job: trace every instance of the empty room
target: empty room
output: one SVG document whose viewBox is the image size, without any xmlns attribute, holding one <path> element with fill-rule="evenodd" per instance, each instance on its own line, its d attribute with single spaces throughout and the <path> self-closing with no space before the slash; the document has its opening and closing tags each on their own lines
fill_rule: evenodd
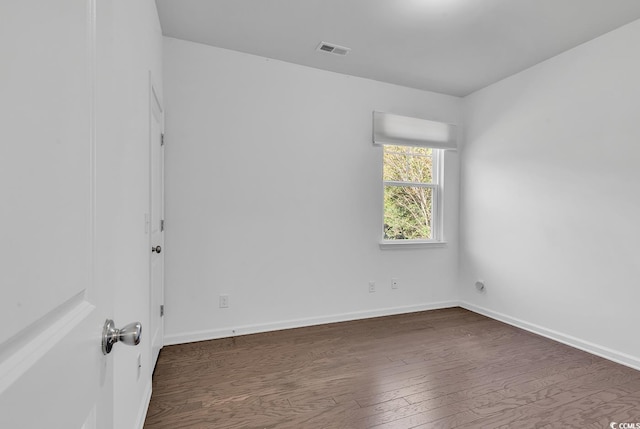
<svg viewBox="0 0 640 429">
<path fill-rule="evenodd" d="M 640 341 L 637 335 L 640 289 L 640 1 L 631 0 L 1 0 L 0 9 L 0 108 L 4 133 L 0 147 L 1 242 L 0 429 L 361 428 L 640 428 Z"/>
</svg>

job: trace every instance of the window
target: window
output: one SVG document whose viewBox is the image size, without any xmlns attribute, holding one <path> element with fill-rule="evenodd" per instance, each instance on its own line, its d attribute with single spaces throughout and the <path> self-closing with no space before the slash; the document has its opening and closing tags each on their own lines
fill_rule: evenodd
<svg viewBox="0 0 640 429">
<path fill-rule="evenodd" d="M 441 150 L 424 147 L 417 147 L 393 145 L 384 145 L 383 162 L 384 204 L 383 240 L 410 240 L 439 241 L 441 236 L 440 231 L 440 214 L 439 210 L 440 192 L 439 174 L 441 170 Z"/>
<path fill-rule="evenodd" d="M 443 162 L 444 150 L 456 150 L 456 128 L 451 124 L 378 112 L 373 112 L 373 138 L 374 144 L 383 146 L 383 166 L 384 208 L 381 245 L 414 243 L 443 243 L 443 216 L 442 212 L 443 188 Z"/>
</svg>

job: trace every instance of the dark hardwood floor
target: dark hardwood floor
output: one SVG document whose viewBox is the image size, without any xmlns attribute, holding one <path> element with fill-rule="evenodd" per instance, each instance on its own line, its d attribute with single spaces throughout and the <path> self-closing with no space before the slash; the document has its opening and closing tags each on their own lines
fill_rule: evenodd
<svg viewBox="0 0 640 429">
<path fill-rule="evenodd" d="M 640 422 L 640 372 L 462 309 L 448 309 L 348 322 L 165 347 L 160 356 L 153 380 L 153 393 L 145 429 L 214 428 L 395 428 L 609 428 L 610 422 Z"/>
</svg>

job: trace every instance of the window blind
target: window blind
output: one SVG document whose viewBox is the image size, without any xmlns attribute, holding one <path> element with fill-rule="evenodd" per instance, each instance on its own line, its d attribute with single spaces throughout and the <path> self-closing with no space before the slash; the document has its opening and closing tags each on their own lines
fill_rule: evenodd
<svg viewBox="0 0 640 429">
<path fill-rule="evenodd" d="M 373 143 L 379 145 L 389 144 L 394 145 L 417 146 L 453 150 L 457 149 L 456 126 L 451 124 L 423 119 L 409 117 L 387 113 L 374 111 L 373 114 Z"/>
</svg>

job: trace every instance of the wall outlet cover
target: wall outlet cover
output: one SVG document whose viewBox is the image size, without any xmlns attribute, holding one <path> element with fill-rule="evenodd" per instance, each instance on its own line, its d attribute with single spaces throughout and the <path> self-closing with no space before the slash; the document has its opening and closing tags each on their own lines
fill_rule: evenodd
<svg viewBox="0 0 640 429">
<path fill-rule="evenodd" d="M 222 308 L 228 308 L 229 306 L 229 296 L 227 295 L 220 295 L 219 298 L 219 307 Z"/>
</svg>

